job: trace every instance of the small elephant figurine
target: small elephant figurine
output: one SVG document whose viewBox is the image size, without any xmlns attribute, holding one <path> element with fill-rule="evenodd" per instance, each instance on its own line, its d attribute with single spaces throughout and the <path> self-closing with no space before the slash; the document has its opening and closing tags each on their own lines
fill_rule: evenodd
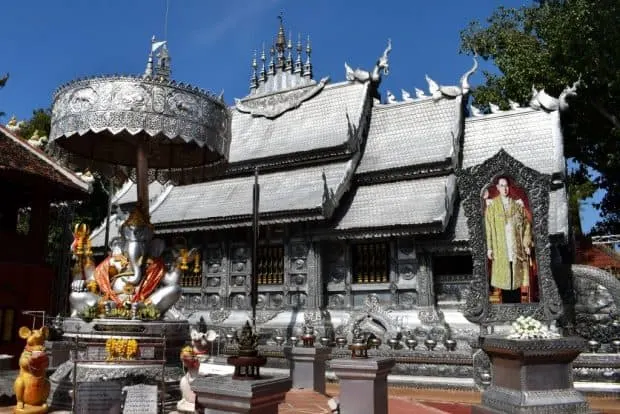
<svg viewBox="0 0 620 414">
<path fill-rule="evenodd" d="M 20 369 L 19 374 L 14 383 L 14 387 L 17 403 L 13 414 L 36 414 L 48 412 L 48 407 L 46 403 L 50 390 L 50 384 L 46 377 L 46 370 L 49 364 L 49 359 L 45 349 L 44 343 L 48 335 L 48 327 L 43 327 L 34 331 L 26 327 L 19 328 L 19 337 L 26 340 L 26 345 L 19 359 L 19 365 Z"/>
</svg>

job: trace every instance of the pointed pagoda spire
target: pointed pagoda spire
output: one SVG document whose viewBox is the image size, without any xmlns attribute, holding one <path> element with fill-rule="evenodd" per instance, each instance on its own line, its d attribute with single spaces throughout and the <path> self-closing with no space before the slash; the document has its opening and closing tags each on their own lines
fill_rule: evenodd
<svg viewBox="0 0 620 414">
<path fill-rule="evenodd" d="M 301 75 L 303 67 L 302 60 L 302 51 L 303 51 L 301 38 L 301 34 L 299 32 L 298 37 L 298 41 L 296 47 L 296 58 L 294 68 L 294 72 L 295 74 L 299 74 Z"/>
<path fill-rule="evenodd" d="M 304 65 L 304 68 L 303 75 L 305 78 L 312 79 L 313 74 L 312 72 L 311 53 L 312 51 L 311 46 L 310 37 L 309 34 L 307 38 L 306 51 L 306 61 Z"/>
<path fill-rule="evenodd" d="M 163 44 L 158 55 L 158 59 L 157 76 L 162 79 L 169 80 L 171 75 L 171 59 L 166 44 Z"/>
<path fill-rule="evenodd" d="M 282 11 L 278 17 L 279 21 L 279 27 L 275 43 L 275 51 L 277 55 L 276 68 L 279 69 L 284 69 L 285 65 L 285 52 L 287 45 L 284 26 L 283 23 L 283 15 Z"/>
<path fill-rule="evenodd" d="M 292 43 L 292 35 L 290 32 L 287 44 L 287 56 L 286 60 L 285 69 L 286 71 L 291 72 L 293 68 L 292 55 L 293 44 Z"/>
<path fill-rule="evenodd" d="M 257 53 L 255 49 L 254 53 L 251 66 L 252 66 L 252 72 L 250 82 L 250 91 L 251 93 L 255 91 L 256 90 L 258 86 L 258 82 L 257 67 L 258 67 L 257 60 Z"/>
<path fill-rule="evenodd" d="M 259 78 L 259 83 L 264 83 L 266 80 L 266 60 L 265 45 L 263 41 L 261 57 L 260 58 L 262 63 Z"/>
<path fill-rule="evenodd" d="M 153 75 L 153 68 L 154 70 L 153 64 L 154 66 L 153 56 L 155 40 L 155 36 L 153 34 L 151 41 L 151 46 L 144 75 L 144 77 L 152 77 Z"/>
<path fill-rule="evenodd" d="M 275 47 L 272 45 L 270 49 L 270 59 L 268 69 L 268 73 L 267 71 L 268 76 L 271 76 L 275 74 L 275 66 L 274 59 L 275 51 Z"/>
</svg>

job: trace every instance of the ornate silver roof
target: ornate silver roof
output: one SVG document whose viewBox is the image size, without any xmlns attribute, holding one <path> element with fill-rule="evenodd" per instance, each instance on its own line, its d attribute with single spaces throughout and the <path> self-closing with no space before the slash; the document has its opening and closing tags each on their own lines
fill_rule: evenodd
<svg viewBox="0 0 620 414">
<path fill-rule="evenodd" d="M 393 182 L 366 186 L 359 186 L 353 194 L 353 200 L 335 226 L 335 230 L 345 230 L 423 225 L 427 227 L 425 232 L 440 232 L 445 229 L 451 214 L 456 193 L 456 183 L 454 175 Z M 429 229 L 429 225 L 435 228 Z"/>
<path fill-rule="evenodd" d="M 460 137 L 460 127 L 463 117 L 462 104 L 460 99 L 434 101 L 430 99 L 387 105 L 381 105 L 373 108 L 370 127 L 365 152 L 356 173 L 361 174 L 411 166 L 450 161 L 457 154 L 454 137 Z"/>
<path fill-rule="evenodd" d="M 559 111 L 551 112 L 523 108 L 479 117 L 467 118 L 465 122 L 465 137 L 463 147 L 463 169 L 478 164 L 494 155 L 498 150 L 502 148 L 525 165 L 538 171 L 549 174 L 564 174 L 565 166 L 564 150 L 560 125 L 560 115 Z"/>
<path fill-rule="evenodd" d="M 351 129 L 358 129 L 368 92 L 367 85 L 356 83 L 340 83 L 327 86 L 311 99 L 305 101 L 296 109 L 285 112 L 273 119 L 262 116 L 257 116 L 239 111 L 233 111 L 232 124 L 232 134 L 234 138 L 230 147 L 229 161 L 231 164 L 266 158 L 272 158 L 285 156 L 291 158 L 298 157 L 305 152 L 330 149 L 347 145 L 352 137 L 350 135 Z M 273 100 L 265 102 L 265 106 L 271 107 L 280 99 L 286 99 L 286 95 L 296 91 L 289 91 L 274 95 Z"/>
<path fill-rule="evenodd" d="M 171 231 L 220 228 L 225 227 L 247 226 L 251 224 L 253 176 L 248 176 L 224 179 L 185 186 L 174 187 L 160 206 L 152 211 L 151 221 L 160 232 Z M 332 214 L 333 208 L 349 184 L 351 161 L 345 161 L 293 170 L 279 171 L 260 175 L 261 196 L 260 201 L 261 223 L 324 219 Z"/>
</svg>

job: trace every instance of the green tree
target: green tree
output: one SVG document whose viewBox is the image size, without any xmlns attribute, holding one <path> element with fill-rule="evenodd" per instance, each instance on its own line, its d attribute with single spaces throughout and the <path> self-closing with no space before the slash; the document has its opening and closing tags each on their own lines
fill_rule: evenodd
<svg viewBox="0 0 620 414">
<path fill-rule="evenodd" d="M 85 223 L 92 229 L 98 227 L 103 221 L 107 214 L 109 196 L 107 192 L 109 189 L 109 180 L 95 173 L 94 175 L 93 190 L 85 200 L 75 203 L 74 208 L 74 223 Z M 20 135 L 26 139 L 33 135 L 35 130 L 38 130 L 40 136 L 49 136 L 51 125 L 51 111 L 48 109 L 35 109 L 30 119 L 26 121 L 20 131 Z M 48 258 L 53 261 L 56 256 L 55 251 L 59 248 L 68 249 L 70 246 L 62 246 L 62 235 L 67 229 L 59 228 L 59 223 L 63 223 L 62 217 L 56 217 L 63 212 L 52 210 L 51 215 L 51 221 L 48 240 L 49 244 L 48 253 Z"/>
<path fill-rule="evenodd" d="M 8 73 L 1 77 L 0 78 L 0 89 L 3 88 L 8 80 L 9 76 L 9 74 Z M 0 111 L 0 117 L 4 116 L 5 114 L 5 112 Z"/>
<path fill-rule="evenodd" d="M 529 101 L 532 86 L 558 97 L 564 88 L 578 79 L 582 81 L 575 98 L 570 101 L 570 109 L 563 117 L 566 155 L 572 158 L 580 165 L 590 167 L 600 173 L 600 177 L 591 178 L 596 187 L 607 191 L 599 206 L 603 219 L 596 225 L 595 232 L 620 232 L 620 69 L 620 2 L 616 0 L 538 0 L 527 6 L 517 9 L 499 7 L 487 20 L 485 25 L 473 20 L 461 34 L 461 50 L 465 53 L 477 53 L 485 60 L 492 60 L 501 73 L 482 72 L 486 82 L 472 93 L 477 105 L 483 106 L 492 101 L 507 109 L 508 99 L 525 104 Z M 587 196 L 591 191 L 580 191 L 578 196 Z M 576 181 L 584 182 L 584 173 Z"/>
<path fill-rule="evenodd" d="M 40 136 L 49 136 L 51 125 L 51 109 L 35 109 L 33 113 L 32 117 L 28 120 L 24 122 L 24 125 L 20 129 L 20 136 L 25 139 L 28 139 L 34 134 L 35 130 L 38 130 Z"/>
</svg>

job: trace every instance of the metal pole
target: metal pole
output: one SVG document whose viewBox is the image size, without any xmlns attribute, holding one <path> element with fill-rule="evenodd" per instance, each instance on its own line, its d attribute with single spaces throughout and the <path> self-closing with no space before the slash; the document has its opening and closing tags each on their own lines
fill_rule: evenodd
<svg viewBox="0 0 620 414">
<path fill-rule="evenodd" d="M 257 270 L 258 256 L 257 258 L 259 234 L 259 210 L 260 188 L 258 181 L 258 166 L 255 169 L 255 181 L 253 187 L 253 219 L 252 228 L 253 232 L 252 245 L 251 283 L 251 295 L 252 317 L 252 325 L 255 332 L 256 330 L 256 312 L 258 289 Z"/>
<path fill-rule="evenodd" d="M 138 205 L 145 217 L 148 217 L 149 211 L 148 182 L 148 168 L 147 147 L 147 143 L 143 140 L 139 140 L 137 150 L 136 176 L 137 196 Z"/>
<path fill-rule="evenodd" d="M 110 217 L 111 215 L 113 195 L 113 190 L 114 188 L 112 179 L 110 179 L 109 187 L 108 192 L 109 197 L 108 202 L 108 209 L 107 213 L 105 233 L 104 249 L 107 253 L 107 251 L 109 244 Z"/>
</svg>

